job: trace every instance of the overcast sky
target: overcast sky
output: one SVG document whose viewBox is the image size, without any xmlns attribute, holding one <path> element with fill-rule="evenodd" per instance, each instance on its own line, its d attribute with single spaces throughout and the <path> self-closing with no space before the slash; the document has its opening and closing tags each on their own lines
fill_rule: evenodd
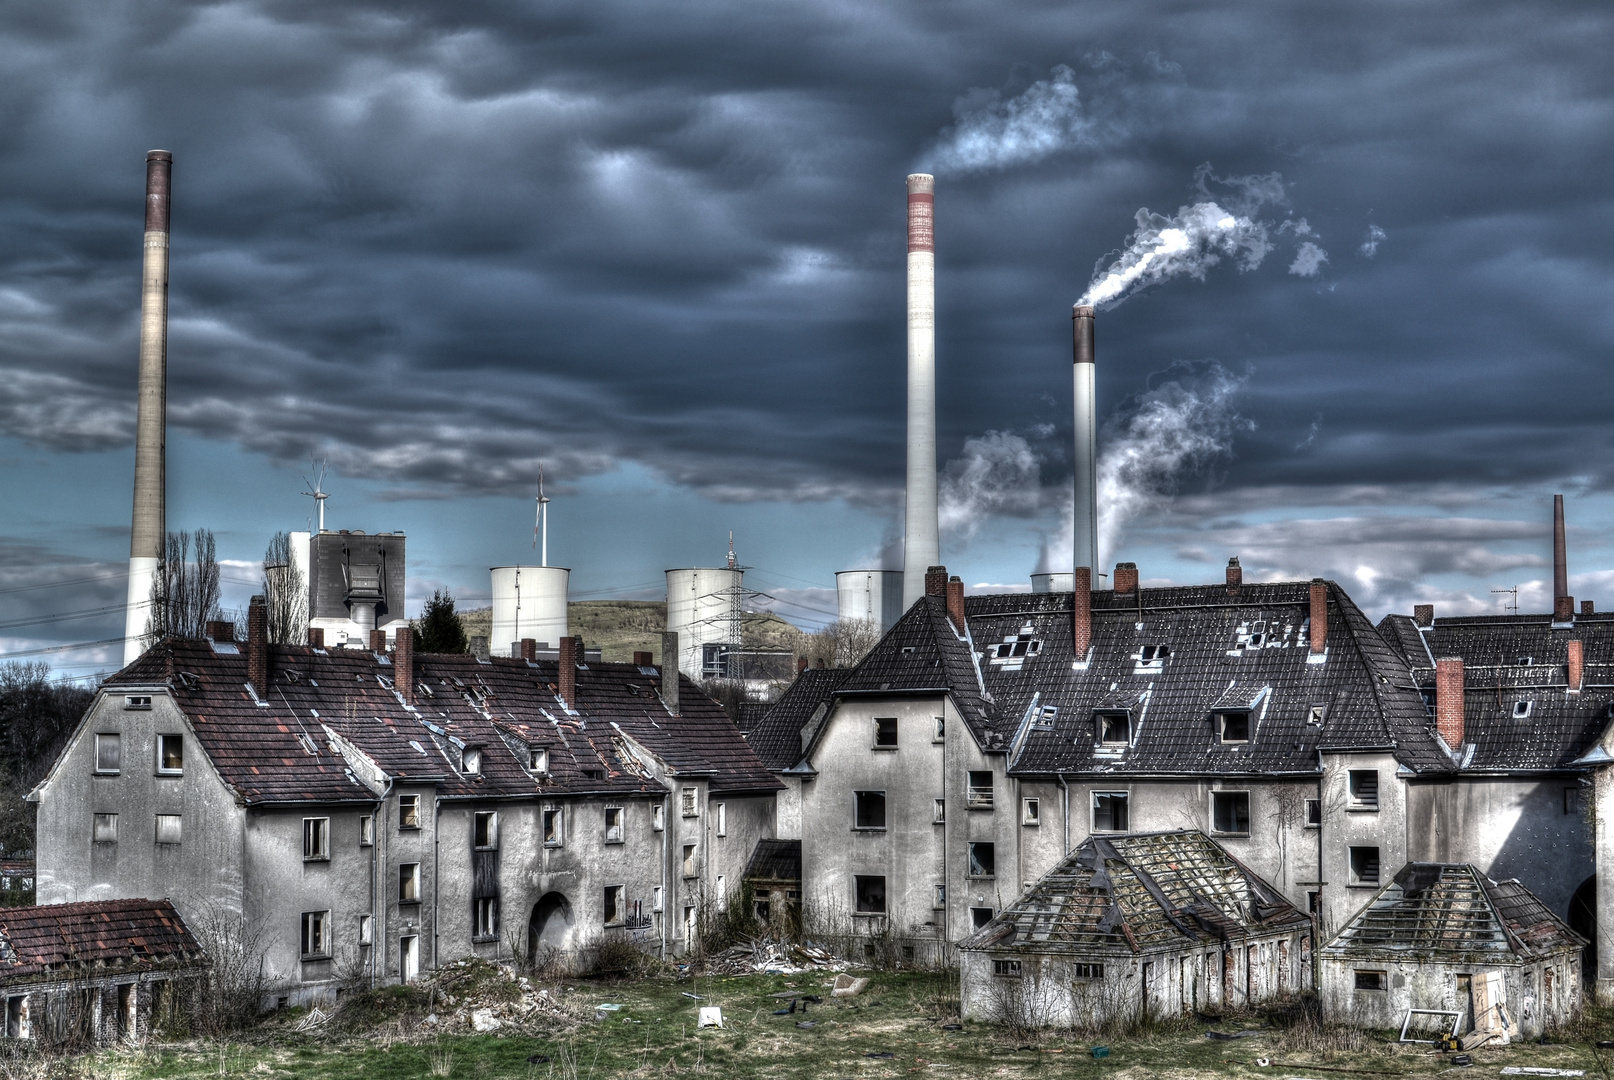
<svg viewBox="0 0 1614 1080">
<path fill-rule="evenodd" d="M 903 175 L 936 172 L 940 450 L 947 498 L 943 559 L 973 587 L 1022 587 L 1041 560 L 1059 568 L 1070 465 L 1069 307 L 1128 246 L 1189 222 L 1210 202 L 1241 229 L 1100 308 L 1098 389 L 1110 467 L 1105 559 L 1135 558 L 1146 581 L 1219 580 L 1227 555 L 1240 554 L 1248 577 L 1337 577 L 1374 616 L 1432 599 L 1443 613 L 1500 610 L 1492 589 L 1518 586 L 1523 607 L 1548 607 L 1550 495 L 1568 494 L 1575 591 L 1613 605 L 1610 390 L 1614 12 L 1604 4 L 804 3 L 125 3 L 13 0 L 0 35 L 0 656 L 117 635 L 127 552 L 145 151 L 173 151 L 168 525 L 217 532 L 233 603 L 243 603 L 271 532 L 306 527 L 309 456 L 329 458 L 329 526 L 409 532 L 412 611 L 434 586 L 485 604 L 488 565 L 530 559 L 534 484 L 542 461 L 553 501 L 550 561 L 574 567 L 574 595 L 658 596 L 662 568 L 717 563 L 733 528 L 749 580 L 806 625 L 827 617 L 834 570 L 875 564 L 899 537 L 904 415 Z M 104 669 L 113 649 L 43 654 L 73 674 Z"/>
</svg>

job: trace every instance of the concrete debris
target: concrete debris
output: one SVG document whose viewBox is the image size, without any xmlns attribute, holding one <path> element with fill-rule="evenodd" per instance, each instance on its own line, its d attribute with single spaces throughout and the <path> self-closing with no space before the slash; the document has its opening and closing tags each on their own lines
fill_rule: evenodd
<svg viewBox="0 0 1614 1080">
<path fill-rule="evenodd" d="M 486 1008 L 473 1010 L 470 1017 L 470 1022 L 473 1029 L 478 1032 L 484 1033 L 496 1030 L 503 1026 L 502 1021 L 495 1016 L 491 1010 Z"/>
<path fill-rule="evenodd" d="M 295 1025 L 295 1030 L 302 1032 L 313 1030 L 325 1024 L 330 1015 L 316 1005 Z"/>
<path fill-rule="evenodd" d="M 843 970 L 844 964 L 828 951 L 812 944 L 797 944 L 760 939 L 753 940 L 730 947 L 707 958 L 703 966 L 705 972 L 732 975 L 742 975 L 757 972 L 771 974 L 791 975 L 820 970 Z"/>
<path fill-rule="evenodd" d="M 843 973 L 836 978 L 832 992 L 833 997 L 841 998 L 854 997 L 861 993 L 869 984 L 869 979 L 865 977 L 854 978 Z"/>
</svg>

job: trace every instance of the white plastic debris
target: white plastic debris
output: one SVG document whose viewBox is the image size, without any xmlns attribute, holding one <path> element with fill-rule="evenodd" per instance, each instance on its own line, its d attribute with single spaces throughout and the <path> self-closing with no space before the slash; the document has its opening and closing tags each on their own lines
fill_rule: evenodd
<svg viewBox="0 0 1614 1080">
<path fill-rule="evenodd" d="M 479 1032 L 491 1032 L 503 1026 L 502 1021 L 495 1017 L 490 1009 L 475 1009 L 471 1015 L 471 1022 L 473 1029 Z"/>
<path fill-rule="evenodd" d="M 1501 1070 L 1502 1075 L 1561 1077 L 1577 1077 L 1586 1075 L 1584 1070 L 1570 1070 L 1553 1068 L 1508 1066 Z"/>
<path fill-rule="evenodd" d="M 724 1027 L 721 1007 L 713 1006 L 700 1006 L 697 1028 L 716 1027 L 720 1028 Z"/>
</svg>

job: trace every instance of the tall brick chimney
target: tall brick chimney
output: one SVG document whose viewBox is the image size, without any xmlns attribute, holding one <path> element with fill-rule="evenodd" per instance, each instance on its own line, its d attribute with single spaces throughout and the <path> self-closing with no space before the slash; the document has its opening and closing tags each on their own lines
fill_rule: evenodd
<svg viewBox="0 0 1614 1080">
<path fill-rule="evenodd" d="M 662 633 L 661 695 L 664 705 L 672 715 L 680 715 L 680 680 L 678 660 L 680 654 L 679 633 L 674 631 Z"/>
<path fill-rule="evenodd" d="M 1116 563 L 1112 583 L 1114 592 L 1118 594 L 1129 594 L 1135 592 L 1138 587 L 1138 571 L 1135 563 L 1131 562 Z"/>
<path fill-rule="evenodd" d="M 1417 626 L 1423 628 L 1432 627 L 1434 616 L 1434 608 L 1432 604 L 1416 604 L 1414 608 L 1414 621 Z"/>
<path fill-rule="evenodd" d="M 386 636 L 386 631 L 379 629 L 372 629 L 369 634 L 369 645 L 372 652 L 379 653 L 383 653 L 387 651 Z"/>
<path fill-rule="evenodd" d="M 530 662 L 536 660 L 536 640 L 531 638 L 522 638 L 519 644 L 519 652 L 520 658 Z"/>
<path fill-rule="evenodd" d="M 1236 594 L 1240 591 L 1242 584 L 1242 570 L 1238 556 L 1231 556 L 1226 567 L 1226 585 L 1228 594 Z"/>
<path fill-rule="evenodd" d="M 1326 580 L 1319 578 L 1313 578 L 1310 584 L 1310 631 L 1310 652 L 1315 655 L 1323 654 L 1326 650 L 1328 629 L 1327 607 L 1328 591 Z"/>
<path fill-rule="evenodd" d="M 209 620 L 206 625 L 207 637 L 210 641 L 224 643 L 233 643 L 235 639 L 235 625 L 233 621 L 227 620 Z"/>
<path fill-rule="evenodd" d="M 395 649 L 393 658 L 395 686 L 405 702 L 412 705 L 415 700 L 415 673 L 414 630 L 406 625 L 398 628 L 395 634 Z"/>
<path fill-rule="evenodd" d="M 1090 650 L 1092 641 L 1092 622 L 1091 609 L 1092 599 L 1091 578 L 1092 572 L 1089 567 L 1075 567 L 1073 585 L 1073 610 L 1072 623 L 1074 660 L 1084 662 Z"/>
<path fill-rule="evenodd" d="M 315 649 L 321 649 L 325 648 L 323 628 L 310 627 L 308 631 L 308 646 Z"/>
<path fill-rule="evenodd" d="M 964 633 L 966 622 L 964 595 L 964 586 L 960 577 L 952 576 L 947 580 L 945 596 L 947 613 L 954 627 L 960 634 Z"/>
<path fill-rule="evenodd" d="M 797 657 L 796 670 L 797 676 L 809 668 L 809 661 L 807 657 Z"/>
<path fill-rule="evenodd" d="M 576 708 L 576 670 L 581 651 L 578 647 L 579 638 L 569 636 L 560 638 L 558 654 L 558 684 L 560 697 L 571 707 Z"/>
<path fill-rule="evenodd" d="M 948 576 L 945 566 L 932 566 L 927 569 L 924 580 L 925 586 L 925 596 L 945 597 Z"/>
<path fill-rule="evenodd" d="M 1437 731 L 1448 746 L 1454 750 L 1460 748 L 1464 740 L 1464 671 L 1463 660 L 1459 657 L 1445 657 L 1436 660 L 1436 717 Z"/>
<path fill-rule="evenodd" d="M 1568 693 L 1577 694 L 1581 692 L 1583 682 L 1584 664 L 1584 643 L 1580 640 L 1572 640 L 1567 643 L 1567 673 Z"/>
<path fill-rule="evenodd" d="M 269 680 L 267 611 L 263 595 L 254 595 L 249 602 L 247 641 L 248 680 L 261 696 L 267 693 Z"/>
</svg>

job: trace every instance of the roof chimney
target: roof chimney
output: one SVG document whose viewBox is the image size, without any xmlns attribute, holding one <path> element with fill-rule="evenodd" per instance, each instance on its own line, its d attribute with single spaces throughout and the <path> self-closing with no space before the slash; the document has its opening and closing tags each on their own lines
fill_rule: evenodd
<svg viewBox="0 0 1614 1080">
<path fill-rule="evenodd" d="M 959 576 L 953 576 L 947 580 L 945 595 L 947 613 L 956 630 L 961 634 L 964 632 L 966 624 L 964 597 L 964 586 Z"/>
<path fill-rule="evenodd" d="M 924 579 L 924 596 L 945 596 L 948 576 L 945 566 L 937 566 L 928 567 Z"/>
<path fill-rule="evenodd" d="M 308 644 L 310 648 L 317 649 L 325 648 L 323 628 L 313 627 L 308 628 Z"/>
<path fill-rule="evenodd" d="M 405 625 L 398 628 L 394 635 L 395 649 L 393 658 L 394 672 L 394 684 L 406 704 L 414 705 L 415 697 L 414 632 L 412 627 Z"/>
<path fill-rule="evenodd" d="M 1583 683 L 1584 661 L 1584 646 L 1582 640 L 1572 640 L 1567 643 L 1567 677 L 1568 693 L 1575 694 L 1580 693 Z"/>
<path fill-rule="evenodd" d="M 558 674 L 559 696 L 570 706 L 576 709 L 576 676 L 577 664 L 581 657 L 580 638 L 570 636 L 559 639 L 558 658 Z"/>
<path fill-rule="evenodd" d="M 1313 578 L 1310 584 L 1309 597 L 1309 609 L 1310 625 L 1309 634 L 1311 655 L 1320 655 L 1326 652 L 1328 629 L 1328 590 L 1326 580 L 1319 578 Z"/>
<path fill-rule="evenodd" d="M 1073 566 L 1097 567 L 1099 555 L 1097 544 L 1096 439 L 1096 370 L 1094 340 L 1094 307 L 1077 304 L 1073 309 L 1074 455 L 1073 528 Z"/>
<path fill-rule="evenodd" d="M 908 175 L 907 310 L 907 433 L 903 607 L 908 610 L 921 596 L 921 587 L 930 596 L 926 568 L 939 562 L 939 536 L 935 390 L 934 177 L 925 173 Z"/>
<path fill-rule="evenodd" d="M 661 698 L 668 711 L 673 715 L 680 715 L 680 689 L 678 659 L 680 654 L 679 635 L 676 631 L 662 633 Z"/>
<path fill-rule="evenodd" d="M 525 660 L 531 662 L 536 660 L 536 640 L 531 638 L 522 638 L 519 643 L 519 657 Z"/>
<path fill-rule="evenodd" d="M 1231 594 L 1237 594 L 1240 590 L 1242 583 L 1242 570 L 1238 556 L 1231 556 L 1226 567 L 1226 581 L 1227 591 Z"/>
<path fill-rule="evenodd" d="M 647 651 L 634 651 L 633 656 L 633 662 L 636 667 L 647 667 L 652 666 L 652 653 Z"/>
<path fill-rule="evenodd" d="M 797 659 L 796 667 L 796 671 L 798 675 L 807 670 L 809 666 L 809 659 L 804 656 Z"/>
<path fill-rule="evenodd" d="M 369 634 L 369 645 L 371 651 L 379 654 L 387 652 L 387 636 L 385 631 L 380 629 L 372 629 Z"/>
<path fill-rule="evenodd" d="M 1138 571 L 1135 563 L 1131 562 L 1116 563 L 1112 583 L 1113 589 L 1116 594 L 1129 594 L 1135 592 L 1138 588 Z"/>
<path fill-rule="evenodd" d="M 1591 600 L 1582 600 L 1580 606 L 1580 613 L 1583 617 L 1595 614 L 1594 602 Z"/>
<path fill-rule="evenodd" d="M 151 607 L 150 597 L 165 543 L 166 344 L 168 317 L 169 229 L 172 156 L 167 150 L 148 151 L 146 188 L 137 395 L 137 417 L 130 566 L 126 604 L 126 623 L 123 660 L 126 666 L 140 655 Z"/>
<path fill-rule="evenodd" d="M 267 631 L 267 610 L 263 595 L 255 595 L 250 599 L 247 620 L 248 625 L 247 640 L 248 680 L 261 695 L 267 693 L 269 677 Z"/>
<path fill-rule="evenodd" d="M 1077 566 L 1074 572 L 1072 600 L 1073 606 L 1072 626 L 1074 659 L 1079 663 L 1085 661 L 1091 648 L 1092 638 L 1092 627 L 1091 606 L 1092 602 L 1091 569 L 1085 566 Z"/>
<path fill-rule="evenodd" d="M 1553 545 L 1554 569 L 1554 598 L 1553 621 L 1559 623 L 1572 622 L 1574 617 L 1574 602 L 1568 591 L 1568 582 L 1563 497 L 1559 494 L 1554 496 L 1554 522 Z"/>
<path fill-rule="evenodd" d="M 1447 657 L 1436 660 L 1436 723 L 1438 732 L 1449 748 L 1456 750 L 1461 747 L 1464 739 L 1464 671 L 1463 660 L 1459 657 Z"/>
<path fill-rule="evenodd" d="M 206 626 L 207 636 L 210 641 L 224 643 L 233 643 L 235 639 L 235 625 L 233 621 L 227 620 L 209 620 Z"/>
<path fill-rule="evenodd" d="M 1416 604 L 1414 608 L 1413 618 L 1416 626 L 1424 628 L 1432 627 L 1434 619 L 1434 608 L 1432 604 Z"/>
</svg>

